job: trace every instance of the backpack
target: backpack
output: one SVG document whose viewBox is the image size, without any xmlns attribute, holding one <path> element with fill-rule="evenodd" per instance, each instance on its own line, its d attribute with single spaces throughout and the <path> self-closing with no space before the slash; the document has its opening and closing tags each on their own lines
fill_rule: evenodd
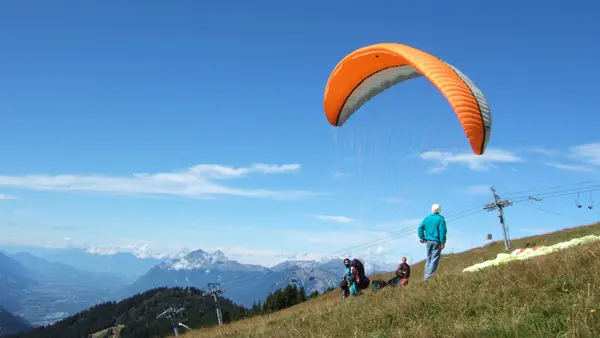
<svg viewBox="0 0 600 338">
<path fill-rule="evenodd" d="M 357 259 L 353 259 L 350 265 L 356 269 L 358 273 L 358 277 L 359 277 L 357 282 L 358 286 L 362 289 L 366 289 L 370 283 L 370 282 L 369 278 L 365 275 L 364 268 L 364 267 L 361 261 Z"/>
</svg>

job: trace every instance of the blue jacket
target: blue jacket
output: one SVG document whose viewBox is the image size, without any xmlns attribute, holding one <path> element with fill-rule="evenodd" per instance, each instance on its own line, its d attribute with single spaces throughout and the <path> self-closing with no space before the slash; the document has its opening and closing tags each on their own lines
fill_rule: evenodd
<svg viewBox="0 0 600 338">
<path fill-rule="evenodd" d="M 345 269 L 345 273 L 347 281 L 350 285 L 354 281 L 354 277 L 351 272 L 352 267 L 348 267 Z"/>
<path fill-rule="evenodd" d="M 421 223 L 418 228 L 418 235 L 421 240 L 436 241 L 442 244 L 446 244 L 446 235 L 447 231 L 446 224 L 444 217 L 438 214 L 431 214 L 424 219 Z"/>
</svg>

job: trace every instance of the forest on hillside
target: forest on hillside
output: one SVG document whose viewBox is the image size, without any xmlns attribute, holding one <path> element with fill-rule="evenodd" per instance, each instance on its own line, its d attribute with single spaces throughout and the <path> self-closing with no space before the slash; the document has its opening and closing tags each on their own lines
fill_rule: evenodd
<svg viewBox="0 0 600 338">
<path fill-rule="evenodd" d="M 31 329 L 31 325 L 23 318 L 15 315 L 5 310 L 4 308 L 0 307 L 0 336 L 3 336 L 7 334 L 21 331 L 25 331 Z"/>
<path fill-rule="evenodd" d="M 270 313 L 282 310 L 303 302 L 310 298 L 314 298 L 318 296 L 319 292 L 315 290 L 308 296 L 306 295 L 304 287 L 297 288 L 297 285 L 288 285 L 283 289 L 278 289 L 274 292 L 269 293 L 264 303 L 254 303 L 249 313 L 250 316 Z"/>
<path fill-rule="evenodd" d="M 149 290 L 118 302 L 108 302 L 102 303 L 59 321 L 49 326 L 36 328 L 30 331 L 6 336 L 13 338 L 36 338 L 40 337 L 73 338 L 87 337 L 94 333 L 113 326 L 124 325 L 120 335 L 121 338 L 155 337 L 165 337 L 173 332 L 169 318 L 157 319 L 157 315 L 170 307 L 176 308 L 183 307 L 184 311 L 178 316 L 177 320 L 191 328 L 198 328 L 215 325 L 217 321 L 215 304 L 212 297 L 202 296 L 202 291 L 195 288 L 168 288 L 164 287 Z M 219 297 L 219 304 L 222 312 L 223 322 L 230 322 L 245 317 L 249 311 L 245 308 L 237 305 L 226 299 Z"/>
<path fill-rule="evenodd" d="M 171 288 L 163 287 L 149 290 L 118 302 L 107 302 L 99 304 L 48 326 L 36 328 L 30 331 L 3 336 L 9 338 L 76 338 L 89 337 L 94 333 L 115 326 L 123 326 L 120 332 L 119 338 L 151 338 L 166 337 L 174 332 L 169 318 L 156 319 L 157 315 L 171 307 L 185 309 L 176 318 L 180 322 L 193 329 L 218 325 L 216 307 L 213 297 L 202 296 L 202 290 L 195 288 Z M 223 323 L 229 323 L 249 316 L 278 311 L 305 301 L 309 298 L 318 296 L 318 290 L 307 296 L 303 287 L 299 288 L 289 285 L 282 289 L 278 289 L 269 295 L 263 304 L 257 303 L 249 310 L 223 297 L 218 297 Z M 187 330 L 180 327 L 180 331 Z"/>
</svg>

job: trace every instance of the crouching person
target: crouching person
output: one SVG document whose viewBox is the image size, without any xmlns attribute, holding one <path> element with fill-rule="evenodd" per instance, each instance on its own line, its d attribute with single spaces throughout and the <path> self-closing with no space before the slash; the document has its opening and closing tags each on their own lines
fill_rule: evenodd
<svg viewBox="0 0 600 338">
<path fill-rule="evenodd" d="M 402 262 L 398 267 L 396 271 L 396 276 L 399 280 L 398 285 L 403 286 L 407 285 L 409 280 L 410 274 L 410 267 L 407 263 L 407 259 L 406 257 L 402 257 Z"/>
</svg>

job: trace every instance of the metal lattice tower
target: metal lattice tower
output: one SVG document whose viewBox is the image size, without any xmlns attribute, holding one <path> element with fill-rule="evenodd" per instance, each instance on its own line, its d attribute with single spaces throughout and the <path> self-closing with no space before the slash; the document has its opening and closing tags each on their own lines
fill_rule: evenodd
<svg viewBox="0 0 600 338">
<path fill-rule="evenodd" d="M 176 309 L 172 307 L 169 307 L 168 309 L 157 315 L 157 319 L 165 318 L 169 318 L 171 322 L 175 336 L 179 336 L 178 323 L 179 322 L 175 319 L 180 313 L 184 311 L 184 307 L 180 307 Z"/>
<path fill-rule="evenodd" d="M 507 225 L 506 227 L 505 220 L 503 210 L 505 208 L 513 205 L 513 202 L 509 200 L 501 200 L 493 187 L 489 187 L 492 193 L 494 198 L 494 202 L 485 205 L 483 209 L 487 211 L 491 211 L 498 210 L 498 215 L 503 232 L 504 236 L 505 249 L 510 251 L 511 247 L 509 232 Z"/>
<path fill-rule="evenodd" d="M 224 291 L 220 289 L 220 283 L 208 283 L 208 288 L 210 289 L 202 293 L 203 296 L 212 295 L 214 298 L 215 303 L 218 322 L 219 326 L 222 326 L 222 317 L 220 307 L 218 301 L 217 295 L 223 293 Z"/>
</svg>

